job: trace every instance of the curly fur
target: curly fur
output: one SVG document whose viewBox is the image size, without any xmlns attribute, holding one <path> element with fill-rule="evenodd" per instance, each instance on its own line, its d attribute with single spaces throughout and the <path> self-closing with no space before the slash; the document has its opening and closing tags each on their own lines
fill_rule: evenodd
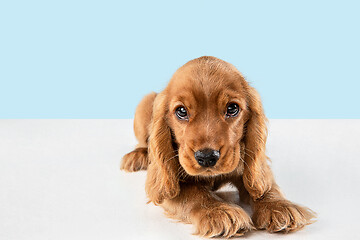
<svg viewBox="0 0 360 240">
<path fill-rule="evenodd" d="M 265 154 L 265 149 L 267 134 L 267 122 L 258 93 L 245 80 L 239 71 L 232 65 L 214 57 L 201 57 L 187 63 L 176 71 L 167 87 L 160 94 L 152 93 L 144 97 L 137 108 L 134 123 L 134 130 L 139 143 L 135 150 L 125 155 L 120 168 L 129 172 L 147 169 L 146 192 L 151 202 L 164 208 L 168 216 L 195 225 L 196 234 L 207 237 L 228 237 L 239 236 L 253 229 L 265 229 L 270 232 L 290 232 L 298 230 L 311 222 L 315 215 L 311 210 L 288 201 L 281 192 L 274 179 Z M 220 198 L 213 192 L 226 183 L 230 183 L 238 188 L 241 200 L 250 203 L 254 214 L 250 217 L 241 207 Z M 195 162 L 194 152 L 206 148 L 219 149 L 221 156 L 214 167 L 205 169 Z M 241 110 L 239 115 L 231 119 L 224 117 L 225 109 L 229 102 L 236 102 Z M 189 121 L 180 121 L 174 113 L 179 104 L 186 107 L 189 113 Z"/>
</svg>

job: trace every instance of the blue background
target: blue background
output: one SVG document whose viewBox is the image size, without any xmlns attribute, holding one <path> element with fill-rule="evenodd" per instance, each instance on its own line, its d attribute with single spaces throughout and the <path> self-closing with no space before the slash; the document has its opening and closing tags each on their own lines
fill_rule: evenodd
<svg viewBox="0 0 360 240">
<path fill-rule="evenodd" d="M 204 55 L 216 56 L 234 64 L 261 94 L 266 113 L 269 118 L 360 118 L 359 43 L 360 4 L 356 1 L 219 1 L 154 1 L 19 1 L 13 0 L 0 2 L 0 118 L 132 118 L 137 104 L 146 93 L 163 89 L 175 70 L 189 60 Z"/>
</svg>

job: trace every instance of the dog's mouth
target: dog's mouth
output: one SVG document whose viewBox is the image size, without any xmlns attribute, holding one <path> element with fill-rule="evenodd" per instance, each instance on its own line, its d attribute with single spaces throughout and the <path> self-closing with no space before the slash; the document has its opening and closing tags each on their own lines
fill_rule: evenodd
<svg viewBox="0 0 360 240">
<path fill-rule="evenodd" d="M 205 169 L 205 170 L 199 173 L 199 175 L 204 176 L 216 176 L 221 174 L 219 173 L 218 173 L 212 169 Z"/>
</svg>

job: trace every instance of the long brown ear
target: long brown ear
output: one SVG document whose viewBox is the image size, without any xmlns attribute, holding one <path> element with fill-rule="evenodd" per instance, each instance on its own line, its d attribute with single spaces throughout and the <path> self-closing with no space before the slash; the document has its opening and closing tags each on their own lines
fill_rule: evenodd
<svg viewBox="0 0 360 240">
<path fill-rule="evenodd" d="M 166 121 L 167 106 L 166 101 L 166 95 L 163 93 L 159 93 L 156 98 L 153 105 L 153 110 L 152 123 L 150 131 L 149 143 L 148 147 L 150 164 L 148 170 L 146 184 L 146 192 L 150 200 L 156 204 L 160 204 L 165 199 L 170 199 L 175 197 L 179 194 L 180 190 L 178 175 L 179 163 L 176 158 L 176 153 L 173 147 L 172 143 L 171 130 Z"/>
<path fill-rule="evenodd" d="M 244 169 L 243 179 L 245 187 L 253 199 L 254 200 L 261 198 L 271 187 L 273 179 L 271 171 L 267 163 L 267 158 L 265 154 L 265 148 L 267 136 L 267 125 L 266 127 L 267 120 L 265 116 L 259 95 L 255 89 L 247 85 L 248 89 L 248 105 L 250 112 L 249 120 L 246 124 L 246 131 L 244 139 L 245 145 L 245 159 L 246 165 Z"/>
</svg>

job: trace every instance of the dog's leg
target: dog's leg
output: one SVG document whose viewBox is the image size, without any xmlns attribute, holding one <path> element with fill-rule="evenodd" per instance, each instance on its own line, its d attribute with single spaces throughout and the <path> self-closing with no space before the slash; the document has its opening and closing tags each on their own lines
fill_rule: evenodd
<svg viewBox="0 0 360 240">
<path fill-rule="evenodd" d="M 206 187 L 199 185 L 194 185 L 182 184 L 180 194 L 176 197 L 172 199 L 166 199 L 161 205 L 165 210 L 168 216 L 174 218 L 179 219 L 185 222 L 194 224 L 196 228 L 196 234 L 207 237 L 226 237 L 239 236 L 254 228 L 251 220 L 247 213 L 240 207 L 234 204 L 228 203 L 223 200 Z"/>
<path fill-rule="evenodd" d="M 315 213 L 311 210 L 307 208 L 288 201 L 281 192 L 280 189 L 273 178 L 272 173 L 268 165 L 264 164 L 261 168 L 262 175 L 257 175 L 267 179 L 270 183 L 269 188 L 264 191 L 262 195 L 258 195 L 263 189 L 257 189 L 255 184 L 247 189 L 250 196 L 250 203 L 252 207 L 253 213 L 252 219 L 254 224 L 257 229 L 265 229 L 270 232 L 291 232 L 296 231 L 313 222 L 311 219 L 315 217 Z M 251 175 L 255 176 L 256 172 L 252 171 Z M 265 180 L 259 179 L 255 181 L 261 182 Z"/>
<path fill-rule="evenodd" d="M 121 169 L 130 172 L 142 170 L 146 170 L 149 164 L 148 159 L 148 144 L 147 144 L 149 136 L 149 128 L 151 123 L 153 103 L 155 98 L 157 94 L 153 92 L 145 96 L 139 104 L 136 110 L 134 120 L 134 132 L 136 137 L 138 141 L 138 144 L 134 150 L 124 156 L 121 165 Z"/>
<path fill-rule="evenodd" d="M 273 183 L 271 189 L 267 192 L 264 195 L 261 199 L 253 200 L 251 202 L 252 208 L 254 212 L 252 218 L 255 225 L 258 229 L 265 229 L 270 232 L 291 232 L 299 230 L 304 227 L 304 226 L 313 222 L 311 219 L 315 217 L 315 213 L 311 210 L 305 207 L 296 204 L 289 201 L 284 197 L 276 183 Z"/>
</svg>

